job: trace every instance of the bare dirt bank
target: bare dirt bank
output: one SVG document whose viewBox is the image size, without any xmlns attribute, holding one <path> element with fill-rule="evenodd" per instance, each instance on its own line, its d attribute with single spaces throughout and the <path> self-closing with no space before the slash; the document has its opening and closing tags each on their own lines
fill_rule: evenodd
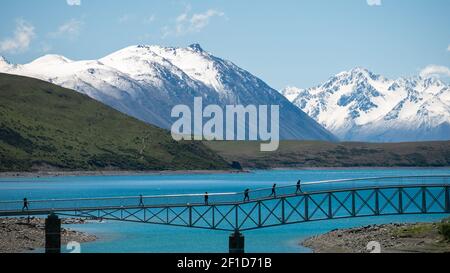
<svg viewBox="0 0 450 273">
<path fill-rule="evenodd" d="M 316 253 L 368 253 L 367 244 L 373 240 L 381 244 L 381 253 L 450 253 L 450 241 L 446 239 L 441 233 L 439 228 L 442 223 L 417 223 L 415 224 L 395 224 L 373 225 L 364 227 L 340 230 L 334 230 L 328 233 L 310 238 L 302 242 L 301 245 L 310 248 Z"/>
<path fill-rule="evenodd" d="M 30 252 L 38 248 L 43 248 L 45 245 L 45 232 L 44 219 L 38 218 L 31 218 L 29 225 L 26 218 L 0 218 L 0 253 L 13 253 Z M 90 235 L 85 233 L 63 228 L 61 238 L 63 244 L 73 241 L 81 243 L 93 241 L 97 239 L 94 235 Z M 63 224 L 83 224 L 85 220 L 79 219 L 62 219 Z"/>
</svg>

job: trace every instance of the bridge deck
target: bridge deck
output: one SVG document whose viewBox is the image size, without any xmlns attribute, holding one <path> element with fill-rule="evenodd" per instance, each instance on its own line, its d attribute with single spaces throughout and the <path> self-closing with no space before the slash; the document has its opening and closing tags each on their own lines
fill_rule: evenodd
<svg viewBox="0 0 450 273">
<path fill-rule="evenodd" d="M 450 186 L 450 184 L 420 184 L 416 185 L 402 185 L 394 186 L 360 187 L 329 190 L 322 190 L 306 192 L 304 191 L 298 193 L 284 194 L 278 194 L 274 197 L 267 196 L 261 198 L 251 199 L 247 202 L 243 200 L 234 202 L 209 202 L 206 205 L 205 202 L 169 204 L 153 205 L 138 205 L 139 197 L 133 197 L 136 201 L 137 205 L 132 205 L 124 206 L 120 205 L 116 206 L 104 206 L 82 207 L 72 207 L 50 208 L 37 209 L 21 210 L 22 209 L 0 211 L 0 216 L 11 216 L 46 215 L 52 213 L 75 211 L 104 210 L 129 209 L 141 209 L 164 208 L 192 207 L 213 206 L 228 206 L 241 205 L 264 201 L 275 200 L 284 198 L 299 197 L 307 195 L 332 194 L 353 191 L 359 191 L 379 189 L 379 190 L 388 189 L 401 189 L 424 188 L 445 187 Z M 81 200 L 83 199 L 67 199 L 65 200 L 57 200 L 60 201 Z M 91 200 L 105 200 L 101 198 L 99 199 L 88 199 Z M 195 195 L 201 198 L 205 195 Z M 20 202 L 21 205 L 23 201 L 14 201 L 16 202 Z"/>
<path fill-rule="evenodd" d="M 319 220 L 350 217 L 422 213 L 450 213 L 449 186 L 450 176 L 412 176 L 408 177 L 395 177 L 352 179 L 303 183 L 299 191 L 297 185 L 276 188 L 276 196 L 271 196 L 272 188 L 250 191 L 250 200 L 244 202 L 244 192 L 209 194 L 208 203 L 204 202 L 204 194 L 123 197 L 43 200 L 29 200 L 29 210 L 22 210 L 22 201 L 0 201 L 0 213 L 1 217 L 56 214 L 80 217 L 192 227 L 225 230 L 247 230 L 278 225 Z"/>
</svg>

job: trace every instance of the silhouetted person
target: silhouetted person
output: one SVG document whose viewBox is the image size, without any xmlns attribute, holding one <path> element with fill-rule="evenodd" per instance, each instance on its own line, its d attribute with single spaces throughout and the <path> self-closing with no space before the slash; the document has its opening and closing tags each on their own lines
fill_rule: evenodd
<svg viewBox="0 0 450 273">
<path fill-rule="evenodd" d="M 24 197 L 23 202 L 23 206 L 22 210 L 23 212 L 26 208 L 27 212 L 29 209 L 29 203 L 26 197 L 25 199 Z"/>
<path fill-rule="evenodd" d="M 244 192 L 244 202 L 246 202 L 250 201 L 249 193 L 249 189 L 246 189 Z"/>
<path fill-rule="evenodd" d="M 273 197 L 272 196 L 276 198 L 276 184 L 274 184 L 272 188 L 272 191 L 269 197 Z"/>
<path fill-rule="evenodd" d="M 302 193 L 301 186 L 301 180 L 298 180 L 297 184 L 296 185 L 296 195 L 298 193 Z"/>
<path fill-rule="evenodd" d="M 139 197 L 139 206 L 143 207 L 144 206 L 144 202 L 143 197 L 141 194 Z"/>
<path fill-rule="evenodd" d="M 205 192 L 204 199 L 205 204 L 208 205 L 209 197 L 208 192 Z"/>
</svg>

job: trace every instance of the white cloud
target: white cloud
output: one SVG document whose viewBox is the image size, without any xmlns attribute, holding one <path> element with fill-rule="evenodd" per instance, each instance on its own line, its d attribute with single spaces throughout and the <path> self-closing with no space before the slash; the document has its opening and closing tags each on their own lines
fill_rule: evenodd
<svg viewBox="0 0 450 273">
<path fill-rule="evenodd" d="M 126 23 L 133 19 L 134 17 L 133 15 L 129 14 L 123 14 L 123 15 L 119 17 L 118 21 L 122 24 L 122 23 Z"/>
<path fill-rule="evenodd" d="M 149 16 L 142 21 L 146 24 L 148 24 L 152 23 L 156 20 L 156 16 L 153 14 Z"/>
<path fill-rule="evenodd" d="M 42 42 L 41 45 L 41 50 L 43 53 L 47 53 L 51 51 L 53 49 L 52 45 L 46 42 Z"/>
<path fill-rule="evenodd" d="M 450 44 L 447 49 L 447 51 L 450 51 Z"/>
<path fill-rule="evenodd" d="M 80 6 L 81 4 L 81 0 L 66 0 L 67 4 L 71 6 Z"/>
<path fill-rule="evenodd" d="M 179 36 L 189 33 L 195 32 L 199 32 L 207 26 L 210 22 L 213 17 L 222 17 L 226 15 L 222 12 L 214 9 L 210 9 L 202 13 L 195 13 L 191 15 L 189 11 L 190 11 L 190 7 L 187 7 L 185 11 L 178 16 L 175 20 L 175 25 L 173 28 L 166 26 L 163 29 L 163 37 L 173 34 Z"/>
<path fill-rule="evenodd" d="M 162 34 L 162 38 L 166 38 L 168 36 L 172 34 L 172 30 L 167 26 L 164 26 L 164 28 L 163 26 L 161 30 Z"/>
<path fill-rule="evenodd" d="M 380 6 L 382 5 L 382 1 L 380 0 L 367 0 L 367 4 L 370 6 Z"/>
<path fill-rule="evenodd" d="M 16 23 L 16 28 L 14 32 L 14 36 L 10 38 L 7 38 L 1 41 L 0 42 L 0 52 L 8 52 L 13 53 L 22 52 L 28 49 L 33 38 L 35 37 L 34 26 L 26 21 L 22 19 L 18 19 Z"/>
<path fill-rule="evenodd" d="M 205 27 L 209 24 L 210 18 L 215 17 L 215 16 L 220 17 L 224 16 L 224 13 L 219 11 L 210 9 L 204 13 L 194 14 L 193 15 L 189 21 L 190 27 L 191 29 L 195 31 L 199 31 Z"/>
<path fill-rule="evenodd" d="M 150 15 L 146 17 L 141 17 L 134 14 L 125 13 L 118 17 L 118 23 L 122 24 L 131 23 L 151 24 L 156 20 L 156 16 L 153 14 Z"/>
<path fill-rule="evenodd" d="M 50 36 L 54 38 L 61 37 L 72 39 L 76 38 L 80 33 L 81 29 L 84 24 L 84 22 L 80 20 L 74 19 L 72 19 L 59 26 L 56 32 L 50 33 Z"/>
<path fill-rule="evenodd" d="M 433 65 L 428 65 L 428 66 L 421 70 L 420 72 L 420 76 L 424 78 L 432 77 L 436 77 L 439 78 L 443 76 L 444 77 L 450 77 L 450 70 L 449 68 L 445 66 Z"/>
</svg>

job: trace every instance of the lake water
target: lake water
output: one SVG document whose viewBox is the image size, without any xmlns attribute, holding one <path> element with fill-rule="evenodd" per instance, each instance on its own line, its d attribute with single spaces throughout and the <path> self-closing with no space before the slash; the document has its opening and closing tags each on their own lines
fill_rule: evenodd
<svg viewBox="0 0 450 273">
<path fill-rule="evenodd" d="M 37 199 L 103 197 L 149 195 L 214 192 L 235 192 L 249 188 L 253 189 L 270 187 L 274 183 L 281 185 L 293 185 L 299 178 L 304 182 L 324 180 L 368 177 L 441 174 L 450 175 L 450 169 L 370 169 L 316 170 L 285 170 L 255 171 L 250 173 L 228 174 L 118 176 L 97 176 L 34 178 L 0 178 L 0 200 L 20 200 L 27 196 L 30 200 Z M 68 225 L 67 227 L 94 234 L 100 239 L 95 242 L 82 244 L 82 252 L 228 252 L 228 232 L 203 230 L 136 223 L 129 223 L 108 221 L 101 223 L 90 223 L 83 225 Z M 321 234 L 337 228 L 345 228 L 384 223 L 398 222 L 437 221 L 446 215 L 404 215 L 400 216 L 385 216 L 334 220 L 297 224 L 245 232 L 246 252 L 310 252 L 310 250 L 299 245 L 300 241 L 314 235 Z"/>
</svg>

